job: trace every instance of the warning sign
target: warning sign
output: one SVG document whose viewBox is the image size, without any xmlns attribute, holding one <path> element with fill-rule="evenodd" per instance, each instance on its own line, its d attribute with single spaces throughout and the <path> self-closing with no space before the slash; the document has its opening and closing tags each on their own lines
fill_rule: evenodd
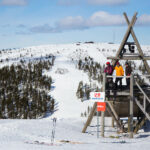
<svg viewBox="0 0 150 150">
<path fill-rule="evenodd" d="M 104 102 L 105 100 L 105 92 L 91 92 L 90 95 L 90 100 L 94 102 Z"/>
<path fill-rule="evenodd" d="M 97 111 L 105 111 L 106 109 L 106 103 L 104 102 L 97 102 Z"/>
</svg>

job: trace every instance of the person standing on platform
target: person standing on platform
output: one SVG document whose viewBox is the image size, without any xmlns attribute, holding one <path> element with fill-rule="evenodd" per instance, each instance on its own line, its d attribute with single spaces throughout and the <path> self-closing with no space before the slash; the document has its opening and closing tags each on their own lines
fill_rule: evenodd
<svg viewBox="0 0 150 150">
<path fill-rule="evenodd" d="M 132 71 L 132 69 L 128 62 L 125 63 L 126 68 L 125 69 L 125 75 L 128 77 L 131 75 Z M 127 88 L 131 87 L 130 86 L 130 78 L 127 78 L 126 79 Z"/>
<path fill-rule="evenodd" d="M 113 68 L 111 64 L 109 63 L 111 62 L 106 62 L 107 67 L 106 65 L 104 72 L 105 73 L 107 74 L 105 75 L 110 75 L 111 76 L 113 72 Z M 108 77 L 106 81 L 106 88 L 109 89 L 110 88 L 109 84 L 112 82 L 112 78 L 110 77 Z"/>
<path fill-rule="evenodd" d="M 124 72 L 123 67 L 119 64 L 121 63 L 117 62 L 115 67 L 116 73 L 115 87 L 115 89 L 118 89 L 118 81 L 119 83 L 119 89 L 123 90 L 122 89 L 122 77 L 118 77 L 120 76 L 124 76 Z"/>
<path fill-rule="evenodd" d="M 106 62 L 106 66 L 107 65 L 104 71 L 106 74 L 107 75 L 112 75 L 113 69 L 113 68 L 110 63 L 111 62 Z"/>
</svg>

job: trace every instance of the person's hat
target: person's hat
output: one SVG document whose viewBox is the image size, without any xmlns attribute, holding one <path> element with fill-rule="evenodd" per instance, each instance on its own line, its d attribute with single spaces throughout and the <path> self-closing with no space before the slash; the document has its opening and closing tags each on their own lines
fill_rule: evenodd
<svg viewBox="0 0 150 150">
<path fill-rule="evenodd" d="M 106 62 L 107 65 L 110 65 L 110 62 Z"/>
<path fill-rule="evenodd" d="M 117 65 L 121 63 L 117 62 L 116 65 L 117 63 Z"/>
</svg>

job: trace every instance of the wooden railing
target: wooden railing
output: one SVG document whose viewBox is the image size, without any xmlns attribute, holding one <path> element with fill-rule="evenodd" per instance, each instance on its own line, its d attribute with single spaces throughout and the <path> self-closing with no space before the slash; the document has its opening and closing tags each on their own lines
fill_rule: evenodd
<svg viewBox="0 0 150 150">
<path fill-rule="evenodd" d="M 146 106 L 147 100 L 150 104 L 150 100 L 146 94 L 136 80 L 135 83 L 137 86 L 139 90 L 140 90 L 144 97 L 143 98 L 143 105 L 139 102 L 137 98 L 135 98 L 135 101 L 136 103 L 142 111 L 146 116 L 148 119 L 149 120 L 150 120 L 150 116 L 149 112 L 146 111 Z"/>
</svg>

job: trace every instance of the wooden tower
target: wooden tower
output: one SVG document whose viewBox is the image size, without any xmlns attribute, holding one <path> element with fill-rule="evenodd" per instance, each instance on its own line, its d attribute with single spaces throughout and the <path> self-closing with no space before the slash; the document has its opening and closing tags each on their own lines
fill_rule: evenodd
<svg viewBox="0 0 150 150">
<path fill-rule="evenodd" d="M 145 91 L 142 87 L 138 82 L 136 79 L 137 77 L 131 74 L 130 79 L 130 89 L 126 92 L 117 92 L 115 96 L 119 98 L 119 96 L 124 97 L 125 97 L 128 103 L 129 103 L 129 107 L 125 108 L 129 110 L 129 117 L 128 121 L 129 121 L 128 127 L 129 135 L 130 138 L 133 138 L 133 133 L 137 133 L 137 132 L 144 124 L 147 119 L 150 120 L 150 90 L 147 86 Z M 127 31 L 126 32 L 122 41 L 115 57 L 110 57 L 106 58 L 112 60 L 112 65 L 115 66 L 117 61 L 122 60 L 139 60 L 143 61 L 143 63 L 146 69 L 147 73 L 146 77 L 150 77 L 150 68 L 146 60 L 150 60 L 150 57 L 146 56 L 144 56 L 144 54 L 138 41 L 134 32 L 133 27 L 137 19 L 137 13 L 135 13 L 130 22 L 125 12 L 123 14 L 128 25 Z M 124 132 L 124 128 L 116 109 L 113 104 L 110 100 L 108 102 L 108 95 L 106 94 L 107 111 L 116 123 L 119 128 Z M 87 120 L 81 133 L 85 133 L 87 128 L 90 124 L 95 113 L 97 105 L 95 102 Z M 134 112 L 135 108 L 133 107 L 136 105 L 142 114 L 142 115 L 133 128 L 133 122 Z M 101 136 L 104 136 L 104 118 L 105 114 L 103 111 L 101 114 Z M 106 76 L 104 73 L 103 78 L 103 86 L 102 91 L 104 92 L 107 90 L 105 84 L 106 86 Z M 133 38 L 134 42 L 128 42 L 128 41 L 130 34 Z M 129 53 L 126 53 L 125 45 L 129 47 Z M 134 54 L 134 47 L 136 46 L 138 53 Z M 138 92 L 134 93 L 134 88 L 138 88 Z M 114 94 L 111 95 L 112 101 L 114 98 Z M 140 98 L 139 100 L 139 96 L 140 94 Z"/>
</svg>

